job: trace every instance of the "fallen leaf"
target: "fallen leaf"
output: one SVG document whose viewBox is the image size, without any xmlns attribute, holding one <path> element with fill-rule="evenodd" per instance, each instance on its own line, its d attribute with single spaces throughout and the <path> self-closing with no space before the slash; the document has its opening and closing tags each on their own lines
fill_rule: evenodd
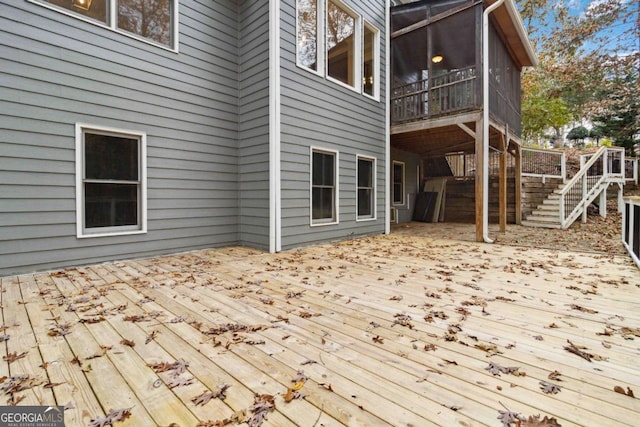
<svg viewBox="0 0 640 427">
<path fill-rule="evenodd" d="M 226 392 L 230 386 L 230 385 L 225 384 L 218 389 L 214 391 L 207 390 L 190 400 L 197 406 L 202 406 L 209 402 L 210 400 L 215 399 L 226 400 Z"/>
<path fill-rule="evenodd" d="M 5 356 L 3 356 L 3 360 L 9 363 L 10 364 L 20 359 L 25 357 L 28 353 L 29 352 L 23 352 L 18 354 L 17 352 L 12 352 L 14 353 L 9 353 Z"/>
</svg>

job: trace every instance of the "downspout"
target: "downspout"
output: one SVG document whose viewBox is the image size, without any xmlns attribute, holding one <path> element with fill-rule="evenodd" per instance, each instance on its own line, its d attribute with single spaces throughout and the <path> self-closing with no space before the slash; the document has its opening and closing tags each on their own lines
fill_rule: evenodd
<svg viewBox="0 0 640 427">
<path fill-rule="evenodd" d="M 489 14 L 503 4 L 505 0 L 498 0 L 483 11 L 482 43 L 482 57 L 483 65 L 482 80 L 483 112 L 483 117 L 482 121 L 483 127 L 482 131 L 483 145 L 483 155 L 484 159 L 483 164 L 482 180 L 483 190 L 483 203 L 482 236 L 485 243 L 494 243 L 493 239 L 489 238 L 488 233 L 489 199 L 489 101 Z"/>
</svg>

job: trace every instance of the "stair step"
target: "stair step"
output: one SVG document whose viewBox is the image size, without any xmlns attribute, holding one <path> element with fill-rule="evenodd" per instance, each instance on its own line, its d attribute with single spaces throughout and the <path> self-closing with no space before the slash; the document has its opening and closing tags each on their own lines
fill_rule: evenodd
<svg viewBox="0 0 640 427">
<path fill-rule="evenodd" d="M 521 225 L 532 227 L 549 228 L 556 229 L 560 229 L 561 225 L 559 223 L 537 222 L 538 221 L 522 220 Z"/>
<path fill-rule="evenodd" d="M 559 223 L 559 221 L 558 214 L 552 215 L 544 215 L 537 212 L 535 212 L 525 218 L 529 221 L 551 222 L 555 222 Z"/>
<path fill-rule="evenodd" d="M 550 211 L 559 212 L 559 204 L 549 204 L 551 203 L 547 204 L 538 205 L 536 210 L 540 211 L 542 210 L 546 211 Z"/>
</svg>

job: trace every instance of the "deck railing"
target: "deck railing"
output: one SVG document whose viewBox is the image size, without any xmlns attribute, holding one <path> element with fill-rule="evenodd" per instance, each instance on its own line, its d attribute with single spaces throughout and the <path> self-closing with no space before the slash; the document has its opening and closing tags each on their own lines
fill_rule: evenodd
<svg viewBox="0 0 640 427">
<path fill-rule="evenodd" d="M 391 120 L 394 124 L 442 115 L 475 107 L 477 103 L 476 95 L 477 87 L 476 69 L 472 66 L 414 82 L 395 86 L 392 91 L 391 104 Z"/>
<path fill-rule="evenodd" d="M 564 151 L 558 151 L 525 147 L 521 147 L 521 158 L 522 176 L 527 176 L 542 177 L 543 181 L 547 178 L 561 178 L 565 183 L 566 179 L 566 156 Z"/>
<path fill-rule="evenodd" d="M 578 218 L 581 214 L 585 215 L 587 206 L 612 182 L 624 183 L 624 149 L 602 147 L 596 153 L 585 156 L 585 162 L 581 161 L 581 169 L 558 193 L 560 197 L 560 221 L 562 228 L 566 228 Z"/>
<path fill-rule="evenodd" d="M 622 226 L 622 238 L 623 244 L 637 266 L 640 267 L 640 197 L 629 197 L 624 199 L 624 204 Z"/>
<path fill-rule="evenodd" d="M 625 166 L 624 170 L 625 174 L 625 182 L 628 183 L 632 182 L 637 185 L 638 183 L 638 158 L 633 158 L 625 157 Z"/>
</svg>

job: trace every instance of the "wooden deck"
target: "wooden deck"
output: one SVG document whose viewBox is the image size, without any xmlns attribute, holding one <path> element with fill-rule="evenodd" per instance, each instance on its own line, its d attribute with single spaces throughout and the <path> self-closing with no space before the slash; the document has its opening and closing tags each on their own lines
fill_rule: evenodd
<svg viewBox="0 0 640 427">
<path fill-rule="evenodd" d="M 6 345 L 1 387 L 5 401 L 26 405 L 67 405 L 66 426 L 85 426 L 112 410 L 129 409 L 130 416 L 115 426 L 166 426 L 235 425 L 244 420 L 258 426 L 266 413 L 265 426 L 501 426 L 500 411 L 510 410 L 523 416 L 555 417 L 561 426 L 638 426 L 640 412 L 640 272 L 625 257 L 481 244 L 466 241 L 438 239 L 398 229 L 396 233 L 271 255 L 244 248 L 233 248 L 67 269 L 58 272 L 2 278 L 2 312 Z M 633 391 L 637 399 L 613 390 Z"/>
</svg>

